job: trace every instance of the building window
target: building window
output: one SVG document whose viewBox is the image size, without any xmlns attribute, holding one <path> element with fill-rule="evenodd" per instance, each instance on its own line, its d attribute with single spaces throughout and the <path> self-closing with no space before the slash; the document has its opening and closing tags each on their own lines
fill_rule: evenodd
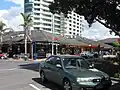
<svg viewBox="0 0 120 90">
<path fill-rule="evenodd" d="M 42 4 L 43 7 L 48 7 L 48 5 L 46 5 Z"/>
<path fill-rule="evenodd" d="M 75 16 L 76 16 L 76 14 L 72 14 Z"/>
<path fill-rule="evenodd" d="M 69 22 L 72 22 L 70 19 Z"/>
<path fill-rule="evenodd" d="M 40 20 L 40 18 L 36 18 L 35 16 L 34 20 Z"/>
<path fill-rule="evenodd" d="M 34 8 L 35 11 L 40 11 L 40 8 Z"/>
<path fill-rule="evenodd" d="M 76 20 L 76 18 L 72 18 L 75 20 Z"/>
<path fill-rule="evenodd" d="M 49 10 L 43 9 L 44 12 L 49 12 Z"/>
<path fill-rule="evenodd" d="M 43 23 L 44 26 L 51 26 L 51 24 L 49 24 Z"/>
<path fill-rule="evenodd" d="M 69 18 L 72 18 L 70 15 Z"/>
<path fill-rule="evenodd" d="M 69 28 L 69 30 L 72 30 L 72 28 Z"/>
<path fill-rule="evenodd" d="M 34 30 L 39 30 L 41 28 L 37 27 L 34 27 Z"/>
<path fill-rule="evenodd" d="M 82 19 L 82 17 L 79 18 Z"/>
<path fill-rule="evenodd" d="M 71 26 L 71 24 L 68 25 Z"/>
<path fill-rule="evenodd" d="M 51 29 L 49 28 L 43 28 L 43 30 L 51 31 Z"/>
<path fill-rule="evenodd" d="M 34 25 L 40 25 L 40 22 L 34 22 Z"/>
<path fill-rule="evenodd" d="M 30 12 L 32 12 L 32 8 L 26 8 L 25 11 L 25 13 Z"/>
<path fill-rule="evenodd" d="M 79 36 L 79 33 L 77 33 L 77 36 Z"/>
<path fill-rule="evenodd" d="M 72 26 L 75 27 L 75 25 Z"/>
<path fill-rule="evenodd" d="M 40 4 L 34 3 L 34 6 L 40 6 Z"/>
<path fill-rule="evenodd" d="M 30 4 L 25 4 L 25 7 L 30 7 L 30 8 L 34 5 Z"/>
<path fill-rule="evenodd" d="M 60 28 L 60 26 L 56 25 L 55 26 L 56 28 Z"/>
<path fill-rule="evenodd" d="M 75 31 L 75 29 L 72 30 Z"/>
<path fill-rule="evenodd" d="M 51 17 L 51 15 L 43 14 L 43 16 L 50 17 Z"/>
<path fill-rule="evenodd" d="M 60 17 L 56 16 L 55 15 L 55 19 L 59 19 L 60 21 Z"/>
<path fill-rule="evenodd" d="M 60 23 L 60 21 L 56 21 L 55 19 L 55 23 L 61 24 Z"/>
<path fill-rule="evenodd" d="M 82 22 L 82 20 L 79 21 Z"/>
<path fill-rule="evenodd" d="M 79 32 L 79 30 L 76 31 Z"/>
<path fill-rule="evenodd" d="M 79 19 L 76 20 L 79 21 Z"/>
<path fill-rule="evenodd" d="M 75 35 L 75 33 L 72 34 Z"/>
<path fill-rule="evenodd" d="M 34 0 L 37 1 L 41 1 L 39 0 Z"/>
<path fill-rule="evenodd" d="M 69 32 L 69 34 L 72 34 L 72 32 Z"/>
<path fill-rule="evenodd" d="M 73 21 L 74 24 L 77 22 Z"/>
<path fill-rule="evenodd" d="M 50 22 L 52 21 L 49 19 L 42 18 L 42 20 Z"/>
<path fill-rule="evenodd" d="M 79 25 L 79 23 L 76 24 Z"/>
<path fill-rule="evenodd" d="M 34 13 L 34 15 L 40 15 L 40 13 Z"/>
<path fill-rule="evenodd" d="M 79 28 L 79 26 L 76 27 Z"/>
</svg>

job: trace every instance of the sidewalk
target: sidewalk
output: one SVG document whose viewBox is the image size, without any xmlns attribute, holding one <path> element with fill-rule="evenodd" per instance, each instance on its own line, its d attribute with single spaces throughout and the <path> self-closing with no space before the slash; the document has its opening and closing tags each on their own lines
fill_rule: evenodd
<svg viewBox="0 0 120 90">
<path fill-rule="evenodd" d="M 27 61 L 32 61 L 30 62 L 34 61 L 32 62 L 38 62 L 43 61 L 47 58 L 42 58 L 44 59 L 38 59 L 34 60 L 30 59 L 26 60 Z M 25 61 L 24 59 L 23 58 L 17 59 L 9 58 L 8 61 Z"/>
</svg>

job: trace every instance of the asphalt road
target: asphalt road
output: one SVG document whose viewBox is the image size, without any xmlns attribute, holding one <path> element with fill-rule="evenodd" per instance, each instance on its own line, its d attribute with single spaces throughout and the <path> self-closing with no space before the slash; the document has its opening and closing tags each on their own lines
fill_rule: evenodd
<svg viewBox="0 0 120 90">
<path fill-rule="evenodd" d="M 18 61 L 14 61 L 0 60 L 0 90 L 62 90 L 61 87 L 56 84 L 51 82 L 43 83 L 40 81 L 38 70 L 38 67 L 39 63 L 37 62 L 32 62 L 28 61 L 30 62 Z M 113 85 L 110 90 L 120 90 L 120 83 L 118 82 L 114 82 Z"/>
</svg>

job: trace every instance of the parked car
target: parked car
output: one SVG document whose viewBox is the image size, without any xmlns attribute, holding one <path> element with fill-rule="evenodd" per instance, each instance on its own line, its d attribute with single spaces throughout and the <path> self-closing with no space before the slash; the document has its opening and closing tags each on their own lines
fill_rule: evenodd
<svg viewBox="0 0 120 90">
<path fill-rule="evenodd" d="M 64 90 L 92 90 L 103 89 L 108 90 L 111 85 L 111 80 L 109 76 L 105 73 L 94 68 L 93 65 L 89 64 L 89 62 L 79 56 L 65 55 L 55 55 L 48 57 L 46 60 L 41 62 L 39 68 L 40 77 L 42 82 L 44 82 L 48 80 L 56 83 L 64 88 Z"/>
<path fill-rule="evenodd" d="M 80 53 L 80 57 L 81 56 L 88 58 L 94 58 L 94 54 L 88 51 L 82 51 L 84 52 Z"/>
<path fill-rule="evenodd" d="M 7 59 L 8 58 L 8 54 L 6 53 L 0 53 L 0 58 L 3 59 Z"/>
</svg>

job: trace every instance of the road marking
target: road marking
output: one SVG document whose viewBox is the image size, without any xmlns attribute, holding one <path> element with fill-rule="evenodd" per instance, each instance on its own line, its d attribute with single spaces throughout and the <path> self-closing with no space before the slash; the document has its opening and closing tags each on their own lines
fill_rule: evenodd
<svg viewBox="0 0 120 90">
<path fill-rule="evenodd" d="M 0 69 L 0 73 L 2 71 L 7 71 L 16 70 L 18 68 L 12 68 L 10 69 Z"/>
<path fill-rule="evenodd" d="M 42 90 L 40 89 L 34 85 L 32 84 L 28 84 L 36 90 Z"/>
</svg>

